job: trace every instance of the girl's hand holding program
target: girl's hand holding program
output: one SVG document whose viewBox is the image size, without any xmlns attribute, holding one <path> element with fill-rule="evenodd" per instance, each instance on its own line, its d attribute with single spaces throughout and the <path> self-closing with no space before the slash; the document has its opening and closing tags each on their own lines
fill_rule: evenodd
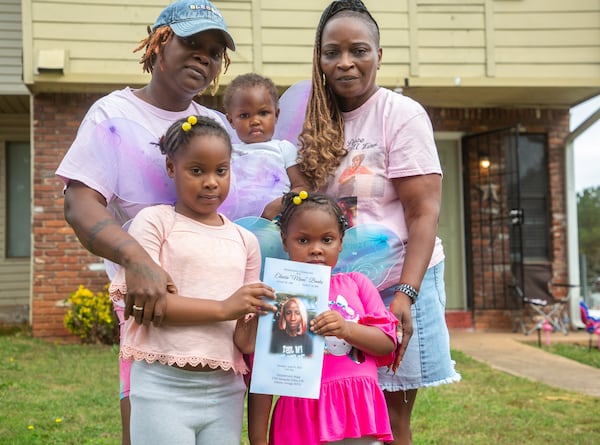
<svg viewBox="0 0 600 445">
<path fill-rule="evenodd" d="M 334 336 L 341 339 L 346 339 L 350 333 L 350 328 L 349 324 L 342 316 L 339 312 L 329 310 L 320 314 L 310 322 L 310 329 L 313 333 L 324 336 Z"/>
<path fill-rule="evenodd" d="M 242 286 L 228 298 L 222 302 L 223 315 L 225 320 L 237 319 L 247 314 L 255 313 L 263 315 L 269 312 L 276 312 L 276 307 L 262 300 L 265 297 L 272 300 L 276 299 L 274 289 L 260 282 Z"/>
</svg>

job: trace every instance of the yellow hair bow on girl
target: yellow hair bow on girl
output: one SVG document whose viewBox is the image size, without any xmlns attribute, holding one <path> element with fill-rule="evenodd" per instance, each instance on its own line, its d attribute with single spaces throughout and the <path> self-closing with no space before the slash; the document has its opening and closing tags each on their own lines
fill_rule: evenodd
<svg viewBox="0 0 600 445">
<path fill-rule="evenodd" d="M 188 117 L 186 122 L 184 122 L 181 126 L 182 130 L 185 132 L 189 131 L 192 127 L 194 125 L 198 122 L 197 117 L 192 115 Z"/>
<path fill-rule="evenodd" d="M 304 191 L 300 191 L 298 195 L 293 197 L 293 202 L 295 205 L 299 205 L 301 204 L 303 200 L 307 199 L 308 195 L 308 193 L 307 192 L 303 190 Z"/>
</svg>

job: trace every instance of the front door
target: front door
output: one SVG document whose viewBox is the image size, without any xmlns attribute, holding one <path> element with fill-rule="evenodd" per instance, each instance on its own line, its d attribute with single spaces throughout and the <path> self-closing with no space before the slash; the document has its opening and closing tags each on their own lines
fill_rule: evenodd
<svg viewBox="0 0 600 445">
<path fill-rule="evenodd" d="M 519 136 L 517 127 L 465 136 L 462 141 L 463 148 L 464 176 L 467 223 L 467 250 L 469 307 L 474 310 L 511 309 L 515 307 L 515 300 L 509 287 L 515 273 L 521 274 L 523 253 L 521 230 L 523 219 L 518 149 Z"/>
</svg>

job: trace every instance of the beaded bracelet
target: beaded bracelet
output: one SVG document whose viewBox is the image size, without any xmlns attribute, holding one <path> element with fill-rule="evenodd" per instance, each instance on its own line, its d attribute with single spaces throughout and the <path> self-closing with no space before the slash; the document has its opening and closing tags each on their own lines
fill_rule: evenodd
<svg viewBox="0 0 600 445">
<path fill-rule="evenodd" d="M 418 292 L 414 287 L 410 285 L 405 283 L 402 283 L 395 287 L 394 288 L 394 292 L 401 292 L 408 296 L 411 300 L 411 304 L 415 303 L 418 296 Z"/>
</svg>

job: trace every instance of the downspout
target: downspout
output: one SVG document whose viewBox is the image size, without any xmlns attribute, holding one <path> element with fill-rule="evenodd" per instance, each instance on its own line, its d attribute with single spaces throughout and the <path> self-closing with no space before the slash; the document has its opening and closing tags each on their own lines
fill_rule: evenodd
<svg viewBox="0 0 600 445">
<path fill-rule="evenodd" d="M 574 140 L 600 119 L 600 108 L 589 117 L 570 133 L 565 139 L 566 198 L 567 220 L 567 247 L 568 283 L 580 283 L 580 277 L 578 235 L 577 200 L 575 188 Z M 581 296 L 581 287 L 570 288 L 570 311 L 572 327 L 576 329 L 585 327 L 581 320 L 579 307 L 579 303 Z"/>
</svg>

